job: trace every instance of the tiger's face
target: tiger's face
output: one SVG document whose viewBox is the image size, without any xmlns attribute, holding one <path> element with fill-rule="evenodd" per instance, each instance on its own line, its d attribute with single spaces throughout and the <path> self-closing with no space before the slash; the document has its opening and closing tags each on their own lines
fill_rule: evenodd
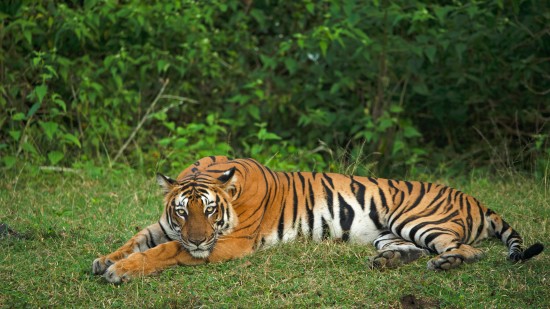
<svg viewBox="0 0 550 309">
<path fill-rule="evenodd" d="M 238 222 L 237 216 L 231 204 L 231 197 L 229 193 L 231 186 L 230 180 L 233 176 L 234 168 L 225 172 L 218 178 L 211 177 L 207 174 L 198 174 L 180 181 L 174 180 L 162 175 L 157 176 L 158 181 L 165 190 L 166 213 L 168 224 L 177 235 L 182 247 L 190 253 L 195 258 L 204 259 L 208 257 L 214 248 L 220 235 L 224 235 L 231 232 Z"/>
</svg>

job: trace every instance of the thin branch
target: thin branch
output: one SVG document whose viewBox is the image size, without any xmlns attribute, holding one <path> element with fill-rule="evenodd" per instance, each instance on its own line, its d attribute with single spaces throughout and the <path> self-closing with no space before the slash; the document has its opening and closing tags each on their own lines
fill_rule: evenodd
<svg viewBox="0 0 550 309">
<path fill-rule="evenodd" d="M 542 91 L 538 91 L 533 88 L 528 84 L 526 79 L 523 80 L 523 85 L 531 92 L 538 95 L 546 95 L 550 93 L 550 89 L 549 89 Z"/>
<path fill-rule="evenodd" d="M 76 169 L 63 167 L 53 166 L 40 166 L 39 169 L 42 170 L 58 172 L 78 173 L 80 173 L 83 171 Z"/>
<path fill-rule="evenodd" d="M 159 100 L 163 95 L 165 89 L 169 82 L 169 79 L 166 79 L 162 85 L 162 86 L 159 92 L 150 106 L 147 110 L 145 114 L 140 121 L 126 141 L 123 145 L 119 150 L 118 152 L 111 163 L 112 166 L 118 159 L 122 154 L 124 151 L 134 138 L 137 133 L 141 128 L 147 119 L 149 114 L 152 112 L 155 106 Z"/>
<path fill-rule="evenodd" d="M 171 99 L 178 100 L 182 102 L 187 102 L 197 104 L 198 102 L 198 101 L 188 98 L 179 96 L 171 95 L 163 95 L 159 97 L 165 99 Z"/>
</svg>

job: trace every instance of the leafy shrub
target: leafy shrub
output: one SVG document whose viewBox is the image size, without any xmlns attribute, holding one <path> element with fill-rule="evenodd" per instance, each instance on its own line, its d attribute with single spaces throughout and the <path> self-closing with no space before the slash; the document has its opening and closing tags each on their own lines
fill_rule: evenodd
<svg viewBox="0 0 550 309">
<path fill-rule="evenodd" d="M 18 0 L 0 3 L 0 153 L 4 165 L 10 167 L 20 159 L 39 164 L 66 165 L 89 161 L 104 165 L 123 164 L 151 167 L 165 162 L 175 169 L 201 156 L 215 154 L 256 157 L 277 167 L 300 169 L 335 169 L 331 162 L 340 157 L 344 163 L 363 162 L 367 173 L 377 161 L 380 173 L 393 173 L 424 166 L 443 166 L 459 170 L 472 165 L 493 165 L 526 169 L 546 167 L 550 156 L 548 118 L 550 114 L 548 99 L 550 66 L 547 57 L 550 51 L 548 5 L 533 1 L 514 1 L 509 5 L 500 0 L 482 2 L 360 1 L 188 1 L 84 1 L 37 1 L 23 5 Z"/>
</svg>

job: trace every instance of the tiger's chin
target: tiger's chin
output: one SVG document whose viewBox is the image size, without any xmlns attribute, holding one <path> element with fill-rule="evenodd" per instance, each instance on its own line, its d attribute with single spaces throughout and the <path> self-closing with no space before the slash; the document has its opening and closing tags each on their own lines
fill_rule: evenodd
<svg viewBox="0 0 550 309">
<path fill-rule="evenodd" d="M 211 252 L 210 250 L 205 250 L 197 249 L 195 250 L 188 250 L 188 251 L 192 257 L 199 259 L 207 259 Z"/>
</svg>

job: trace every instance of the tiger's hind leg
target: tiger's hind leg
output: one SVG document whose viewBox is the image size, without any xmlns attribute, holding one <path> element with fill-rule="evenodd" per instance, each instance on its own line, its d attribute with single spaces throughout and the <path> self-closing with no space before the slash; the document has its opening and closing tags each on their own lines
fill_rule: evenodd
<svg viewBox="0 0 550 309">
<path fill-rule="evenodd" d="M 463 244 L 449 235 L 443 235 L 436 238 L 442 238 L 440 239 L 435 239 L 435 247 L 439 255 L 428 261 L 427 268 L 433 270 L 447 270 L 458 267 L 463 263 L 470 263 L 479 260 L 483 255 L 482 251 L 466 244 Z"/>
<path fill-rule="evenodd" d="M 378 249 L 378 255 L 372 258 L 370 264 L 370 268 L 394 268 L 413 261 L 429 253 L 429 251 L 419 247 L 412 242 L 403 239 L 388 231 L 386 231 L 379 234 L 377 238 L 374 242 L 375 247 Z"/>
</svg>

